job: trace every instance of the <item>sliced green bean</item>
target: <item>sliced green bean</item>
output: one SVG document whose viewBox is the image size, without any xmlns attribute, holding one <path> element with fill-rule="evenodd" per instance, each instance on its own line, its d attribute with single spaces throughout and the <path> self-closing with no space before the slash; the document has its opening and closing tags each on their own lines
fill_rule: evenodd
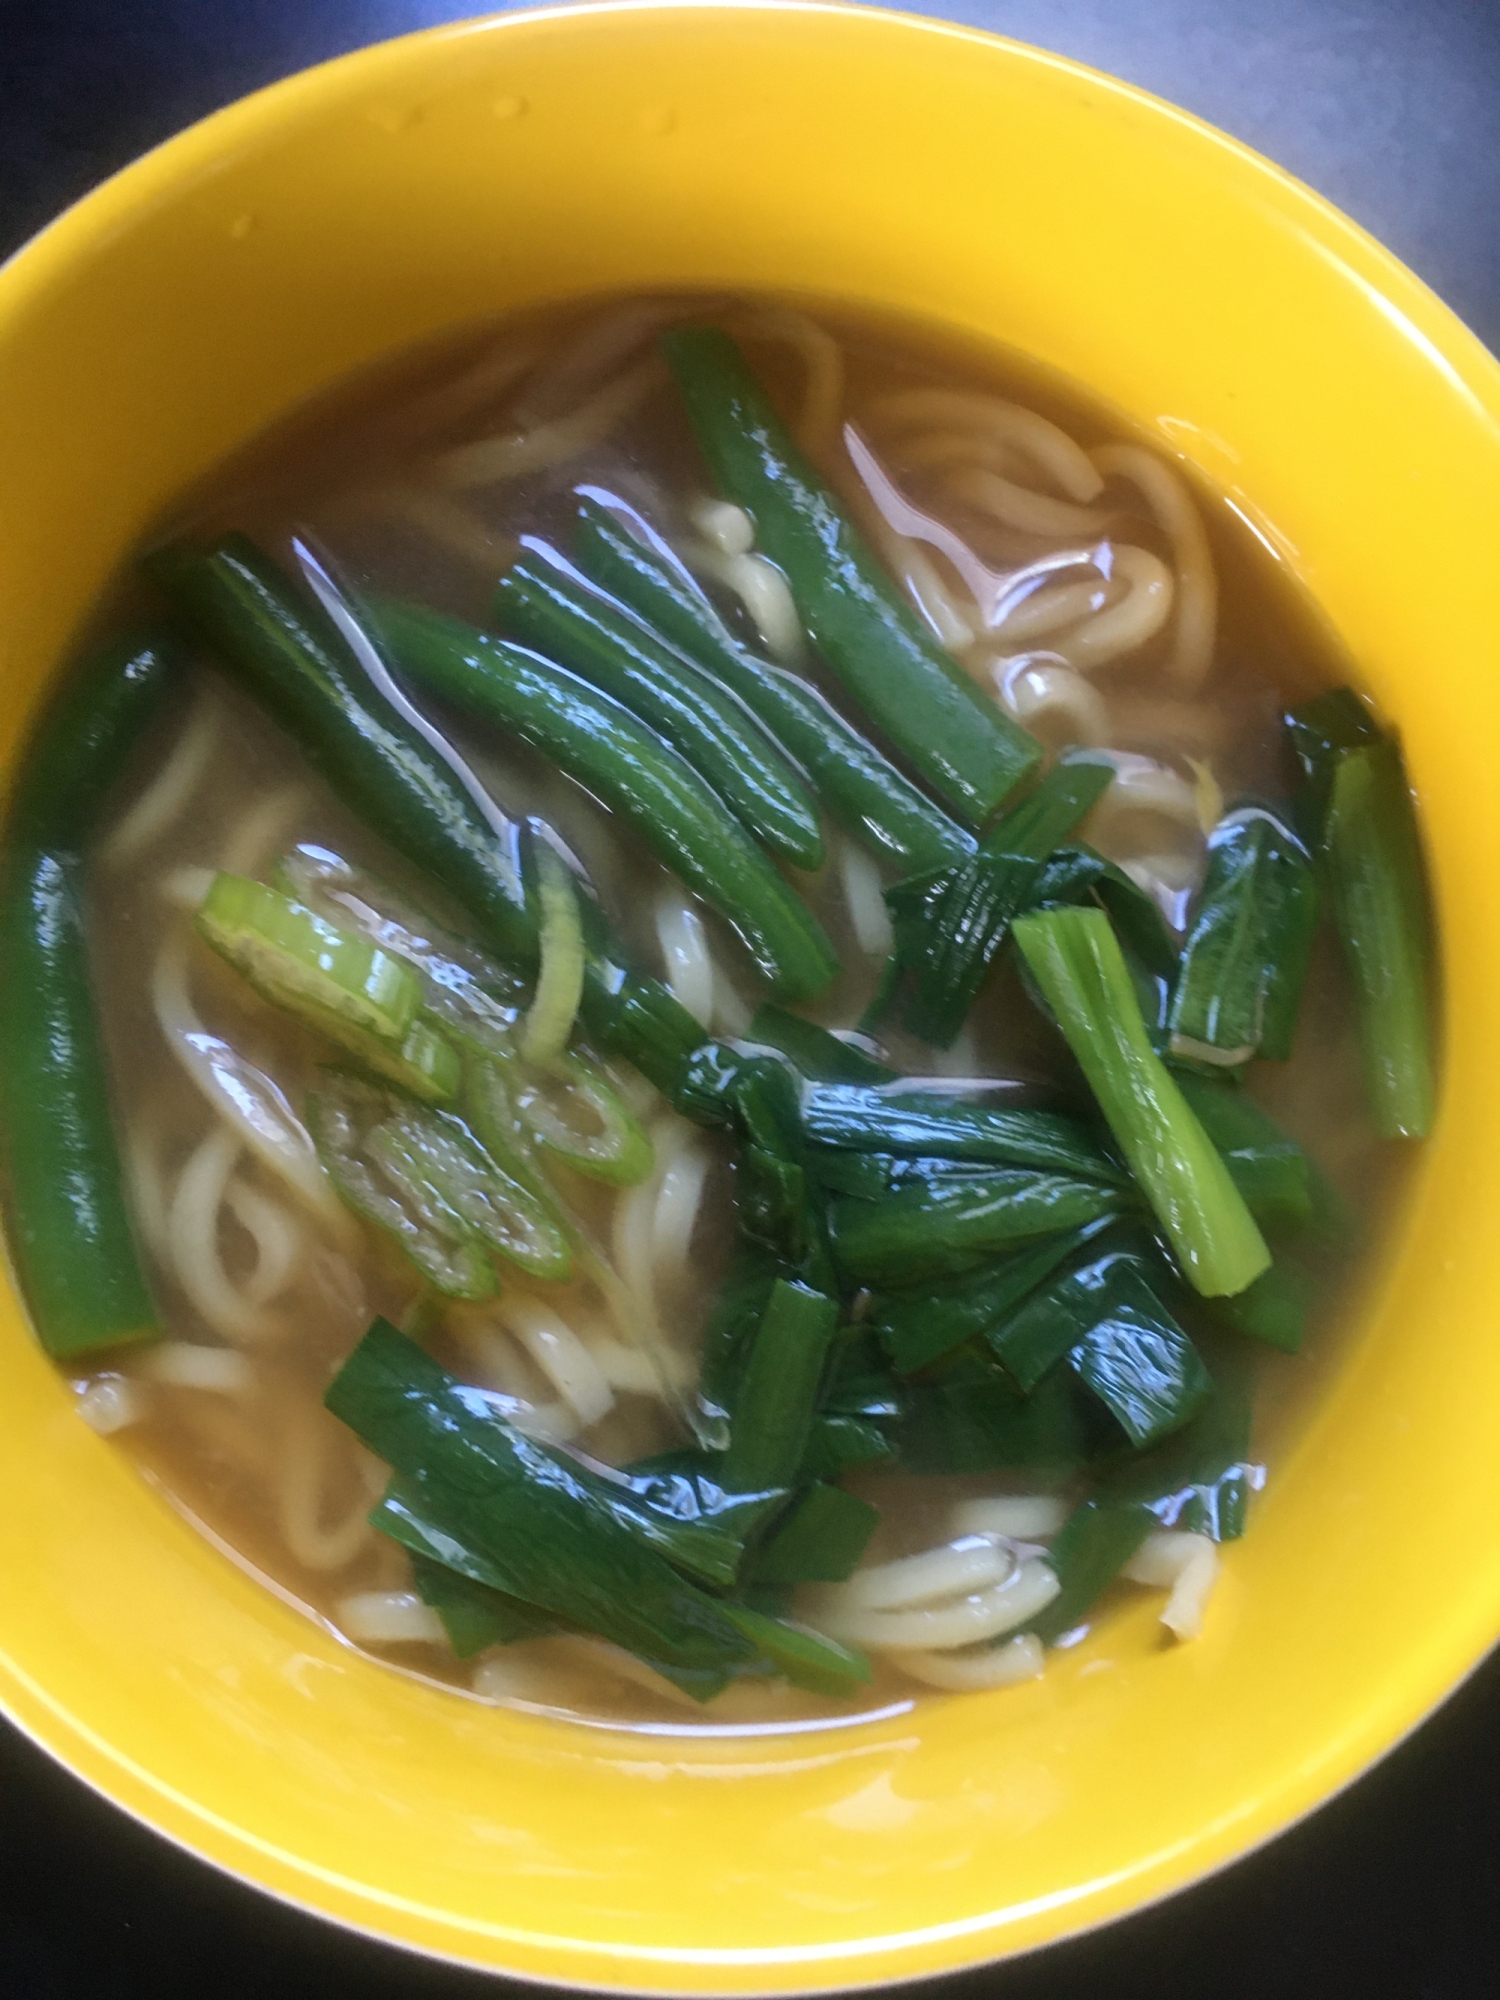
<svg viewBox="0 0 1500 2000">
<path fill-rule="evenodd" d="M 303 751 L 352 811 L 454 895 L 507 965 L 532 969 L 537 949 L 534 915 L 524 899 L 516 836 L 477 786 L 460 781 L 459 774 L 346 656 L 341 637 L 255 546 L 236 534 L 207 554 L 177 544 L 148 559 L 146 567 L 198 635 L 209 644 L 275 718 L 288 727 Z M 590 939 L 584 1007 L 597 1038 L 669 1092 L 684 1057 L 703 1040 L 702 1031 L 661 982 L 639 974 L 597 921 Z"/>
<path fill-rule="evenodd" d="M 110 1112 L 108 1073 L 92 1002 L 83 912 L 83 865 L 70 855 L 7 853 L 0 925 L 5 971 L 0 1010 L 0 1074 L 4 1105 L 4 1147 L 12 1248 L 37 1335 L 46 1350 L 61 1360 L 118 1344 L 155 1338 L 160 1330 L 154 1303 L 139 1260 Z"/>
<path fill-rule="evenodd" d="M 607 497 L 583 488 L 576 552 L 582 568 L 675 646 L 737 694 L 810 777 L 824 806 L 871 851 L 907 869 L 934 867 L 959 859 L 972 848 L 972 838 L 899 771 L 808 682 L 769 663 L 739 643 L 685 567 L 637 515 L 630 515 L 634 528 L 620 526 L 621 506 Z"/>
<path fill-rule="evenodd" d="M 539 748 L 621 814 L 671 867 L 737 930 L 766 976 L 791 998 L 809 998 L 825 986 L 837 968 L 836 956 L 820 928 L 749 838 L 681 757 L 617 702 L 544 657 L 416 606 L 382 600 L 373 610 L 377 630 L 398 660 L 422 685 Z"/>
<path fill-rule="evenodd" d="M 611 1081 L 597 1065 L 569 1051 L 543 1071 L 520 1072 L 514 1077 L 512 1091 L 516 1115 L 533 1142 L 548 1154 L 587 1177 L 615 1186 L 633 1186 L 648 1177 L 654 1165 L 654 1150 L 644 1126 Z"/>
<path fill-rule="evenodd" d="M 261 884 L 221 872 L 194 920 L 200 935 L 267 1000 L 340 1045 L 367 1071 L 430 1104 L 453 1099 L 461 1076 L 455 1048 L 425 1020 L 415 1018 L 423 1000 L 420 980 L 404 961 Z"/>
<path fill-rule="evenodd" d="M 350 927 L 411 965 L 422 982 L 425 1016 L 465 1051 L 465 1109 L 485 1145 L 510 1162 L 534 1143 L 585 1175 L 617 1185 L 632 1185 L 652 1171 L 652 1150 L 643 1126 L 599 1065 L 568 1049 L 540 1068 L 527 1068 L 518 1055 L 521 981 L 466 941 L 451 936 L 401 894 L 327 850 L 304 845 L 283 858 L 276 873 L 285 891 L 331 920 Z M 691 1040 L 702 1039 L 694 1025 Z"/>
<path fill-rule="evenodd" d="M 303 600 L 279 569 L 242 535 L 230 535 L 206 553 L 178 543 L 147 558 L 144 567 L 201 639 L 296 740 L 303 754 L 352 810 L 460 901 L 503 957 L 529 967 L 536 956 L 535 923 L 525 901 L 514 834 L 474 797 L 451 767 L 347 655 L 342 640 L 321 611 Z"/>
<path fill-rule="evenodd" d="M 365 1135 L 366 1157 L 401 1198 L 432 1228 L 457 1224 L 502 1259 L 541 1281 L 565 1282 L 572 1274 L 572 1247 L 544 1203 L 481 1148 L 468 1128 L 452 1114 L 402 1112 L 399 1108 Z"/>
<path fill-rule="evenodd" d="M 189 662 L 182 646 L 167 633 L 133 631 L 90 656 L 79 670 L 66 673 L 31 722 L 6 809 L 4 842 L 7 853 L 42 852 L 80 856 L 90 842 L 128 757 L 148 726 L 163 714 L 169 695 L 182 692 Z"/>
<path fill-rule="evenodd" d="M 275 886 L 285 895 L 342 928 L 351 929 L 410 965 L 421 981 L 424 1011 L 434 1025 L 473 1055 L 511 1058 L 522 1011 L 523 983 L 519 976 L 435 923 L 425 911 L 369 871 L 357 867 L 333 851 L 305 843 L 283 856 L 275 871 Z"/>
<path fill-rule="evenodd" d="M 681 753 L 751 833 L 780 857 L 808 871 L 821 865 L 824 850 L 816 807 L 802 780 L 750 711 L 738 699 L 545 546 L 525 538 L 523 557 L 502 579 L 494 601 L 494 619 L 501 630 L 559 662 L 624 705 Z"/>
<path fill-rule="evenodd" d="M 184 663 L 169 644 L 136 636 L 108 649 L 62 689 L 33 733 L 7 819 L 0 884 L 0 1137 L 9 1202 L 11 1247 L 36 1331 L 44 1349 L 61 1360 L 156 1336 L 160 1328 L 132 1229 L 111 1113 L 108 1070 L 93 1006 L 84 918 L 83 848 L 130 749 L 160 708 Z"/>
<path fill-rule="evenodd" d="M 543 1280 L 565 1280 L 572 1271 L 572 1249 L 554 1206 L 486 1149 L 468 1126 L 453 1115 L 405 1101 L 354 1078 L 332 1072 L 308 1101 L 308 1118 L 320 1156 L 340 1196 L 359 1215 L 393 1237 L 431 1284 L 450 1296 L 482 1297 L 496 1289 L 489 1252 Z"/>
<path fill-rule="evenodd" d="M 221 872 L 215 877 L 194 921 L 199 934 L 270 1002 L 320 1026 L 330 1015 L 398 1047 L 415 1019 L 423 998 L 419 979 L 403 960 L 386 952 L 359 934 L 343 929 L 269 887 L 245 877 Z"/>
<path fill-rule="evenodd" d="M 854 697 L 953 810 L 977 827 L 1040 762 L 1041 750 L 932 640 L 876 562 L 844 510 L 797 448 L 730 336 L 711 328 L 677 328 L 661 339 L 705 460 L 721 489 L 751 514 L 760 548 L 784 573 L 815 646 Z"/>
<path fill-rule="evenodd" d="M 521 1182 L 547 1210 L 559 1227 L 567 1231 L 563 1212 L 534 1155 L 534 1133 L 518 1112 L 513 1082 L 519 1075 L 518 1064 L 500 1059 L 471 1054 L 464 1061 L 459 1108 L 463 1118 L 486 1151 L 511 1177 Z"/>
<path fill-rule="evenodd" d="M 1430 981 L 1431 926 L 1414 808 L 1398 745 L 1389 739 L 1342 755 L 1335 770 L 1326 823 L 1327 864 L 1336 922 L 1358 998 L 1366 1092 L 1378 1131 L 1387 1138 L 1422 1138 L 1432 1130 L 1436 1096 Z"/>
<path fill-rule="evenodd" d="M 535 843 L 535 863 L 541 923 L 539 971 L 534 998 L 522 1024 L 519 1050 L 525 1062 L 543 1066 L 560 1058 L 570 1042 L 583 993 L 585 970 L 585 949 L 577 892 L 567 865 L 546 841 Z"/>
<path fill-rule="evenodd" d="M 402 1175 L 394 1183 L 367 1145 L 369 1121 L 360 1115 L 361 1102 L 344 1103 L 344 1091 L 337 1089 L 312 1093 L 305 1113 L 321 1162 L 342 1202 L 358 1217 L 393 1239 L 432 1290 L 448 1298 L 477 1299 L 492 1296 L 498 1288 L 494 1266 L 481 1241 L 450 1204 L 437 1202 L 431 1195 L 414 1199 Z"/>
</svg>

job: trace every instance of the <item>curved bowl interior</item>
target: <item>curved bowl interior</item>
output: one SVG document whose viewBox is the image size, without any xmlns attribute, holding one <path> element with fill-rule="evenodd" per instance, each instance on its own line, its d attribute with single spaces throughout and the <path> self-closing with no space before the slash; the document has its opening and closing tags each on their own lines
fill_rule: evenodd
<svg viewBox="0 0 1500 2000">
<path fill-rule="evenodd" d="M 620 1736 L 474 1706 L 358 1659 L 223 1560 L 78 1419 L 8 1294 L 0 1305 L 0 1511 L 7 1522 L 0 1699 L 22 1726 L 113 1800 L 251 1882 L 390 1939 L 502 1970 L 594 1986 L 727 1993 L 831 1987 L 933 1971 L 1025 1948 L 1135 1907 L 1239 1853 L 1324 1798 L 1412 1725 L 1490 1645 L 1500 1621 L 1498 1276 L 1489 1229 L 1500 1204 L 1500 923 L 1494 914 L 1500 679 L 1494 672 L 1499 379 L 1484 352 L 1414 279 L 1336 214 L 1231 142 L 1126 88 L 1030 50 L 873 11 L 732 7 L 571 9 L 449 29 L 353 57 L 235 107 L 138 164 L 73 211 L 0 274 L 0 752 L 7 756 L 92 596 L 154 511 L 275 416 L 356 365 L 471 315 L 608 286 L 777 286 L 898 308 L 1043 358 L 1096 390 L 1216 484 L 1317 602 L 1402 730 L 1423 804 L 1446 943 L 1449 1090 L 1441 1127 L 1348 1360 L 1236 1548 L 1205 1639 L 1161 1651 L 1145 1601 L 1021 1690 L 941 1701 L 881 1724 L 760 1740 Z"/>
</svg>

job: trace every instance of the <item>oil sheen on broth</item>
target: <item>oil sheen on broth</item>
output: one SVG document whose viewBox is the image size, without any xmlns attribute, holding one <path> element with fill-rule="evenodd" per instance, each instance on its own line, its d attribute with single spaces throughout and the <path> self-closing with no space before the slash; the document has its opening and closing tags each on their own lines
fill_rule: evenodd
<svg viewBox="0 0 1500 2000">
<path fill-rule="evenodd" d="M 279 859 L 298 847 L 340 856 L 465 936 L 465 914 L 333 796 L 286 734 L 206 654 L 135 754 L 89 857 L 90 949 L 132 1204 L 166 1337 L 72 1367 L 84 1415 L 133 1454 L 149 1479 L 254 1572 L 382 1660 L 476 1694 L 619 1723 L 773 1726 L 869 1712 L 938 1689 L 996 1685 L 1041 1671 L 1041 1647 L 994 1606 L 1047 1567 L 1046 1551 L 1086 1488 L 1073 1476 L 1014 1466 L 948 1473 L 857 1464 L 841 1483 L 880 1511 L 854 1579 L 756 1600 L 871 1657 L 874 1677 L 839 1701 L 768 1677 L 738 1679 L 705 1707 L 615 1644 L 561 1632 L 456 1659 L 399 1546 L 367 1523 L 389 1472 L 321 1403 L 330 1379 L 376 1313 L 420 1335 L 429 1353 L 524 1432 L 615 1467 L 687 1445 L 701 1333 L 735 1255 L 735 1189 L 729 1142 L 681 1115 L 628 1063 L 609 1073 L 655 1147 L 649 1177 L 621 1188 L 549 1163 L 548 1180 L 612 1273 L 546 1284 L 509 1269 L 491 1298 L 434 1301 L 410 1262 L 308 1175 L 297 1189 L 214 1110 L 203 1067 L 300 1115 L 332 1054 L 325 1039 L 264 1000 L 193 933 L 192 916 L 215 870 L 270 882 Z M 200 541 L 232 526 L 298 575 L 297 543 L 346 591 L 412 600 L 480 626 L 524 536 L 568 550 L 581 488 L 650 522 L 697 578 L 738 637 L 786 672 L 813 677 L 852 719 L 860 712 L 820 666 L 783 577 L 756 548 L 750 517 L 713 487 L 656 341 L 670 322 L 708 319 L 729 331 L 931 635 L 1046 748 L 1108 751 L 1115 771 L 1080 831 L 1156 903 L 1180 943 L 1205 875 L 1210 831 L 1246 796 L 1285 812 L 1296 784 L 1282 713 L 1347 675 L 1331 646 L 1230 512 L 1071 387 L 905 325 L 783 301 L 684 302 L 644 298 L 474 329 L 338 389 L 224 470 L 167 525 Z M 1358 1250 L 1318 1248 L 1308 1335 L 1296 1356 L 1230 1331 L 1174 1300 L 1215 1377 L 1256 1377 L 1254 1446 L 1239 1457 L 1241 1497 L 1271 1469 L 1328 1366 L 1398 1192 L 1405 1149 L 1380 1138 L 1364 1105 L 1349 979 L 1327 922 L 1318 936 L 1291 1061 L 1255 1062 L 1246 1091 L 1306 1148 L 1355 1216 Z M 539 752 L 418 692 L 423 709 L 515 822 L 545 822 L 584 872 L 617 935 L 715 1037 L 744 1038 L 768 990 L 739 941 L 621 819 Z M 947 1048 L 926 1046 L 888 1012 L 868 1046 L 903 1076 L 990 1081 L 982 1105 L 1080 1104 L 1077 1078 L 1005 949 Z M 867 1014 L 893 946 L 883 888 L 900 875 L 824 810 L 822 866 L 781 870 L 827 930 L 841 969 L 801 1014 L 844 1032 Z M 1096 1614 L 1148 1600 L 1191 1637 L 1222 1557 L 1201 1517 L 1163 1509 Z"/>
</svg>

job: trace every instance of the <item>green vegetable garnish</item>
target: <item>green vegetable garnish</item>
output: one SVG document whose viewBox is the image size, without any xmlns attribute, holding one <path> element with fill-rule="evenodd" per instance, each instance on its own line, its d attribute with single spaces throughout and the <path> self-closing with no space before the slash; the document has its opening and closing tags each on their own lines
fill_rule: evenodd
<svg viewBox="0 0 1500 2000">
<path fill-rule="evenodd" d="M 619 1643 L 702 1700 L 711 1699 L 732 1672 L 754 1662 L 758 1650 L 709 1594 L 687 1580 L 567 1457 L 524 1436 L 386 1321 L 376 1319 L 327 1391 L 326 1405 L 393 1469 L 419 1502 L 427 1553 L 473 1579 L 571 1625 Z M 384 1518 L 402 1506 L 399 1486 L 377 1512 Z"/>
<path fill-rule="evenodd" d="M 157 1337 L 160 1328 L 131 1225 L 110 1108 L 106 1060 L 94 1012 L 84 914 L 84 847 L 125 757 L 160 707 L 183 666 L 174 647 L 153 637 L 127 639 L 94 659 L 45 711 L 11 802 L 0 863 L 0 938 L 3 942 L 3 979 L 0 983 L 0 1133 L 10 1210 L 10 1244 L 31 1314 L 44 1349 L 61 1359 Z"/>
<path fill-rule="evenodd" d="M 1297 813 L 1306 838 L 1323 861 L 1337 925 L 1359 1002 L 1367 1095 L 1378 1130 L 1388 1138 L 1425 1137 L 1434 1117 L 1436 1087 L 1433 1049 L 1432 926 L 1414 802 L 1398 743 L 1359 696 L 1347 687 L 1325 693 L 1286 716 L 1289 739 L 1305 776 Z"/>
<path fill-rule="evenodd" d="M 1358 998 L 1367 1096 L 1378 1130 L 1387 1138 L 1422 1138 L 1432 1129 L 1436 1091 L 1432 1047 L 1429 920 L 1419 843 L 1412 801 L 1398 747 L 1387 741 L 1345 754 L 1335 772 L 1326 823 L 1327 865 L 1335 917 Z"/>
<path fill-rule="evenodd" d="M 801 454 L 730 337 L 714 328 L 679 328 L 662 336 L 662 345 L 704 456 L 720 488 L 750 513 L 763 552 L 785 573 L 798 609 L 819 652 L 874 721 L 952 809 L 977 827 L 1040 761 L 1041 750 L 936 644 L 898 593 L 837 501 Z"/>
<path fill-rule="evenodd" d="M 1065 1036 L 1116 1138 L 1192 1285 L 1205 1296 L 1243 1291 L 1270 1263 L 1270 1253 L 1226 1166 L 1151 1046 L 1130 975 L 1106 916 L 1099 910 L 1063 907 L 1019 917 L 1012 928 L 1028 967 Z"/>
<path fill-rule="evenodd" d="M 843 1581 L 854 1571 L 879 1520 L 878 1509 L 833 1485 L 816 1481 L 807 1488 L 795 1508 L 753 1560 L 752 1577 L 756 1583 L 792 1584 Z"/>
<path fill-rule="evenodd" d="M 1060 1593 L 1030 1623 L 1028 1630 L 1049 1644 L 1078 1627 L 1156 1523 L 1152 1510 L 1142 1502 L 1092 1500 L 1083 1503 L 1070 1517 L 1045 1556 L 1061 1582 Z"/>
<path fill-rule="evenodd" d="M 1004 1320 L 1041 1284 L 1114 1221 L 1107 1215 L 1076 1230 L 1048 1236 L 1025 1245 L 975 1273 L 943 1282 L 876 1295 L 869 1318 L 894 1366 L 902 1374 L 912 1373 Z"/>
<path fill-rule="evenodd" d="M 1065 1116 L 1032 1109 L 1000 1109 L 958 1099 L 941 1090 L 897 1085 L 887 1088 L 842 1083 L 813 1085 L 801 1094 L 801 1121 L 808 1141 L 815 1146 L 916 1157 L 945 1158 L 975 1166 L 1020 1166 L 1122 1185 L 1126 1178 L 1118 1163 L 1106 1156 L 1081 1125 Z"/>
<path fill-rule="evenodd" d="M 730 1415 L 730 1437 L 720 1481 L 730 1492 L 756 1492 L 793 1483 L 802 1462 L 838 1313 L 837 1301 L 803 1285 L 777 1280 L 773 1285 L 740 1378 Z"/>
<path fill-rule="evenodd" d="M 1318 917 L 1317 888 L 1306 849 L 1293 832 L 1265 807 L 1245 806 L 1221 819 L 1210 838 L 1207 874 L 1184 949 L 1168 1022 L 1174 1053 L 1232 1068 L 1258 1055 L 1285 1061 L 1290 1055 Z"/>
<path fill-rule="evenodd" d="M 351 1077 L 331 1072 L 309 1101 L 308 1116 L 319 1155 L 339 1195 L 353 1211 L 395 1239 L 428 1281 L 447 1296 L 485 1297 L 497 1288 L 491 1253 L 540 1279 L 562 1281 L 572 1273 L 573 1250 L 554 1208 L 490 1153 L 466 1124 L 452 1114 L 416 1104 Z"/>
<path fill-rule="evenodd" d="M 1032 902 L 1045 859 L 1099 799 L 1115 775 L 1110 761 L 1086 752 L 1068 755 L 1043 778 L 1032 793 L 984 835 L 975 853 L 953 866 L 897 884 L 888 891 L 899 961 L 914 976 L 904 1023 L 910 1031 L 934 1046 L 946 1047 L 961 1029 L 1013 917 Z"/>
<path fill-rule="evenodd" d="M 522 559 L 503 577 L 493 605 L 496 623 L 513 637 L 555 659 L 623 704 L 686 758 L 749 831 L 773 852 L 804 870 L 822 865 L 823 845 L 815 804 L 786 757 L 739 700 L 544 545 L 527 536 Z"/>
<path fill-rule="evenodd" d="M 621 525 L 617 513 L 586 496 L 578 518 L 577 559 L 587 572 L 652 626 L 666 642 L 696 661 L 742 700 L 810 777 L 824 806 L 868 848 L 908 869 L 933 867 L 969 852 L 973 840 L 869 742 L 808 682 L 759 658 L 738 642 L 687 570 L 637 516 L 638 534 Z"/>
<path fill-rule="evenodd" d="M 745 1039 L 752 1045 L 770 1047 L 782 1052 L 805 1079 L 831 1083 L 876 1084 L 895 1081 L 897 1073 L 853 1042 L 770 1002 L 758 1008 Z"/>
<path fill-rule="evenodd" d="M 385 600 L 369 611 L 377 636 L 417 683 L 536 747 L 589 788 L 638 831 L 661 859 L 735 927 L 767 977 L 789 998 L 808 998 L 826 986 L 837 967 L 833 950 L 815 921 L 727 809 L 686 760 L 612 697 L 542 656 L 421 607 Z"/>
<path fill-rule="evenodd" d="M 885 1288 L 961 1272 L 1032 1239 L 1078 1228 L 1120 1208 L 1119 1189 L 1056 1175 L 1013 1169 L 995 1169 L 902 1190 L 881 1203 L 843 1200 L 833 1204 L 830 1225 L 836 1259 L 850 1281 Z"/>
<path fill-rule="evenodd" d="M 793 1685 L 833 1698 L 848 1698 L 871 1679 L 869 1659 L 860 1651 L 784 1619 L 768 1616 L 745 1605 L 725 1604 L 724 1613 Z"/>
<path fill-rule="evenodd" d="M 520 1053 L 528 1063 L 544 1068 L 559 1059 L 569 1044 L 583 991 L 585 964 L 584 942 L 576 889 L 566 864 L 544 840 L 535 843 L 538 905 L 540 912 L 540 967 L 535 994 L 520 1031 Z"/>
</svg>

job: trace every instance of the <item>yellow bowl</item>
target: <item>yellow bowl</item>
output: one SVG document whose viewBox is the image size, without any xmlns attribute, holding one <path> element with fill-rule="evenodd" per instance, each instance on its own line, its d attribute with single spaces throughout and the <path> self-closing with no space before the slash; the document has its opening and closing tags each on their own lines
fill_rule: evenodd
<svg viewBox="0 0 1500 2000">
<path fill-rule="evenodd" d="M 1 1701 L 14 1719 L 88 1782 L 168 1836 L 262 1888 L 391 1941 L 500 1970 L 603 1988 L 730 1993 L 807 1990 L 915 1976 L 1019 1951 L 1122 1913 L 1224 1864 L 1323 1800 L 1409 1729 L 1477 1661 L 1500 1627 L 1500 1347 L 1493 1217 L 1500 1211 L 1500 842 L 1497 838 L 1500 372 L 1414 277 L 1336 213 L 1250 153 L 1166 106 L 1058 59 L 969 32 L 880 13 L 811 7 L 603 7 L 510 17 L 407 39 L 292 80 L 211 119 L 129 169 L 58 222 L 0 274 L 0 735 L 6 756 L 99 585 L 170 496 L 300 398 L 401 343 L 502 306 L 615 286 L 775 286 L 879 303 L 1030 352 L 1090 385 L 1215 483 L 1320 606 L 1404 732 L 1425 815 L 1446 942 L 1450 1089 L 1440 1129 L 1349 1361 L 1256 1512 L 1201 1643 L 1159 1650 L 1143 1603 L 1021 1690 L 933 1702 L 889 1722 L 761 1740 L 622 1736 L 481 1708 L 355 1657 L 223 1560 L 79 1420 L 8 1297 L 0 1317 Z"/>
</svg>

